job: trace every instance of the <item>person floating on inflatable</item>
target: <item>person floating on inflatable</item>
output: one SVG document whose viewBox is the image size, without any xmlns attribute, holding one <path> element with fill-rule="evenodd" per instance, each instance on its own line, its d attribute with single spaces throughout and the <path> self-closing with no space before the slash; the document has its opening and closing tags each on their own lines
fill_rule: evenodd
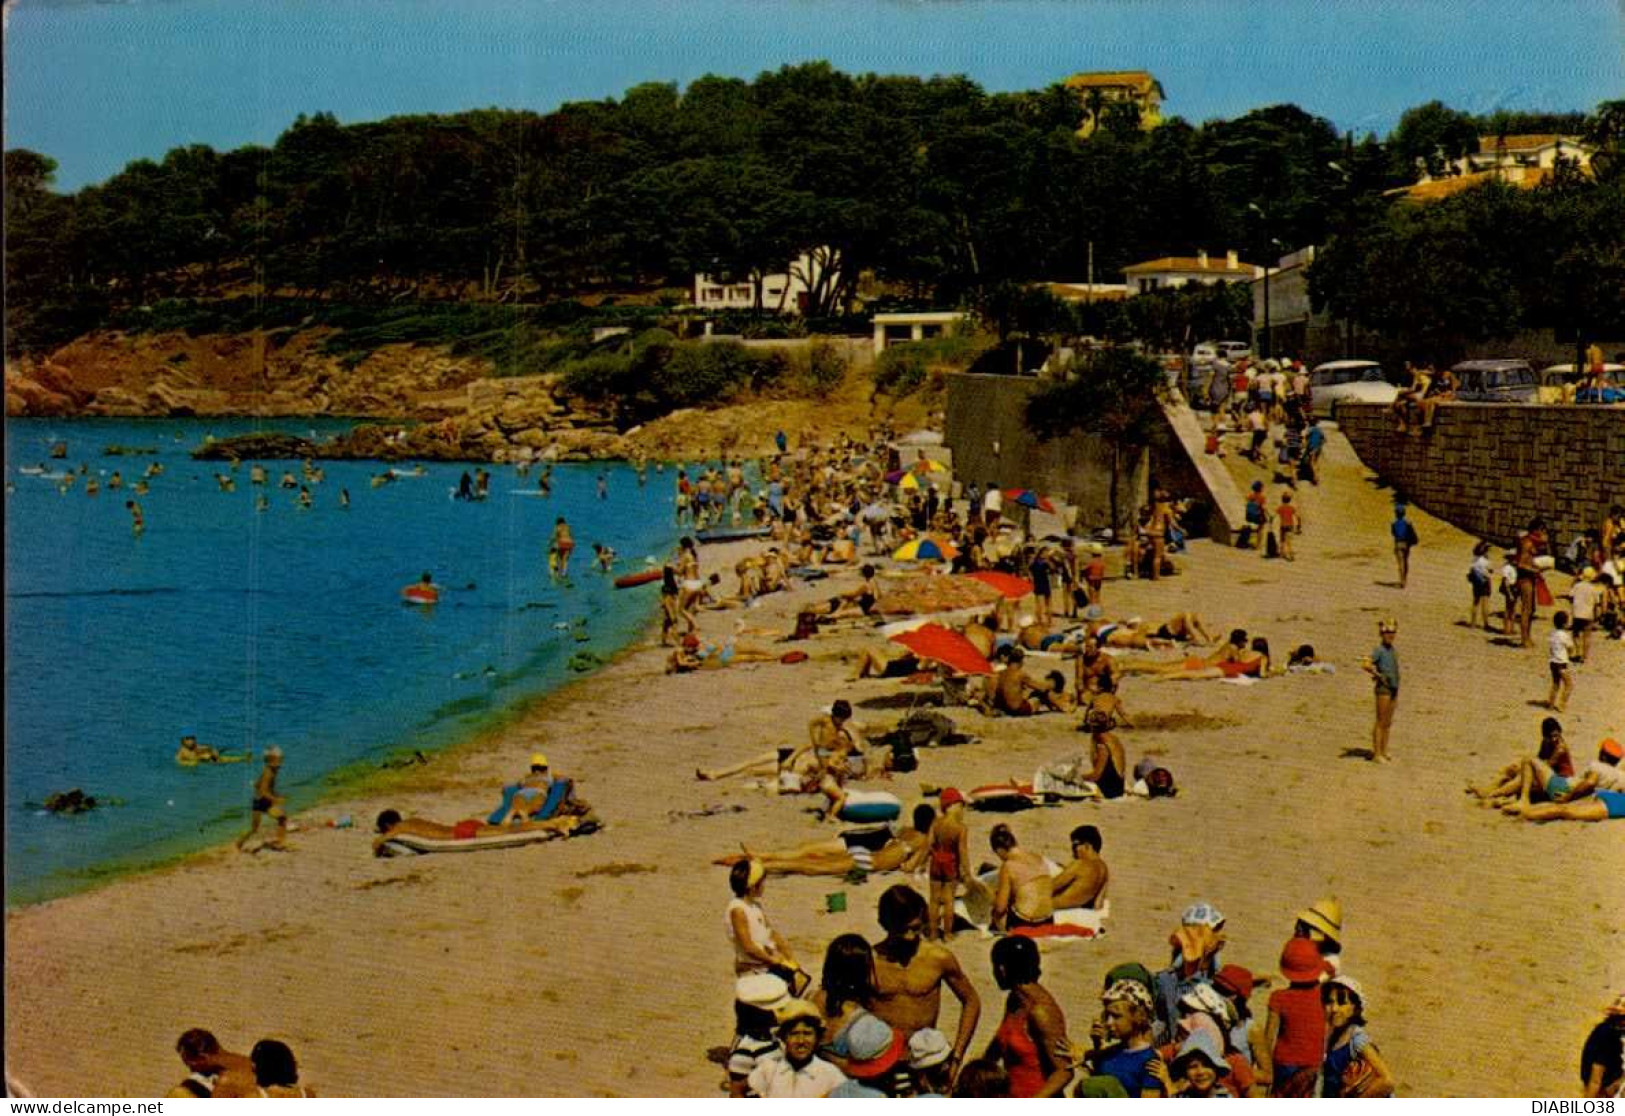
<svg viewBox="0 0 1625 1116">
<path fill-rule="evenodd" d="M 174 760 L 178 765 L 188 767 L 204 764 L 237 763 L 252 759 L 252 749 L 241 753 L 224 753 L 210 745 L 199 743 L 195 735 L 188 734 L 182 737 Z"/>
<path fill-rule="evenodd" d="M 424 571 L 419 582 L 405 587 L 402 591 L 402 596 L 406 602 L 413 604 L 432 605 L 438 603 L 441 587 L 434 583 L 430 572 Z"/>
</svg>

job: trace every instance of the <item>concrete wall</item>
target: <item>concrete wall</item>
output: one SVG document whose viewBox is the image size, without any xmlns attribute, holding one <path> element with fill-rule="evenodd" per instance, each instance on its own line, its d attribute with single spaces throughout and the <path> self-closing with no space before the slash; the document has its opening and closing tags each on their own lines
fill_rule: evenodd
<svg viewBox="0 0 1625 1116">
<path fill-rule="evenodd" d="M 1385 405 L 1339 404 L 1335 418 L 1361 460 L 1407 500 L 1465 531 L 1504 545 L 1536 514 L 1545 517 L 1553 537 L 1565 543 L 1582 528 L 1597 528 L 1609 504 L 1625 502 L 1625 410 L 1617 407 L 1453 403 L 1439 406 L 1433 433 L 1417 436 L 1399 433 Z"/>
<path fill-rule="evenodd" d="M 1027 487 L 1079 507 L 1079 528 L 1103 527 L 1110 522 L 1111 448 L 1103 439 L 1080 434 L 1041 443 L 1027 431 L 1024 415 L 1028 397 L 1048 382 L 1026 377 L 956 374 L 946 377 L 947 399 L 944 438 L 953 455 L 954 479 L 962 485 L 996 483 L 1001 487 Z M 1228 522 L 1229 503 L 1210 492 L 1201 469 L 1193 465 L 1179 432 L 1170 422 L 1154 433 L 1150 451 L 1123 465 L 1119 482 L 1119 511 L 1126 516 L 1145 500 L 1153 482 L 1178 497 L 1192 497 L 1218 509 L 1210 520 L 1210 534 L 1227 540 L 1234 525 Z M 1230 485 L 1232 502 L 1239 509 L 1241 500 Z"/>
</svg>

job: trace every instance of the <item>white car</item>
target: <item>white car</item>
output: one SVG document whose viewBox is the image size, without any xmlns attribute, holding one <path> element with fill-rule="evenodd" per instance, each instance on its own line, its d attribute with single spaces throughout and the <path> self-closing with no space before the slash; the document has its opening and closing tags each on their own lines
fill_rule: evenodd
<svg viewBox="0 0 1625 1116">
<path fill-rule="evenodd" d="M 1221 341 L 1216 344 L 1219 356 L 1233 364 L 1237 361 L 1251 356 L 1250 346 L 1247 342 L 1233 341 Z"/>
<path fill-rule="evenodd" d="M 1384 379 L 1382 368 L 1377 362 L 1366 360 L 1338 360 L 1317 365 L 1310 373 L 1311 405 L 1316 412 L 1330 413 L 1337 402 L 1346 401 L 1392 404 L 1398 395 L 1398 388 Z"/>
<path fill-rule="evenodd" d="M 1203 366 L 1213 363 L 1218 357 L 1217 342 L 1201 342 L 1193 350 L 1190 362 L 1192 366 Z"/>
</svg>

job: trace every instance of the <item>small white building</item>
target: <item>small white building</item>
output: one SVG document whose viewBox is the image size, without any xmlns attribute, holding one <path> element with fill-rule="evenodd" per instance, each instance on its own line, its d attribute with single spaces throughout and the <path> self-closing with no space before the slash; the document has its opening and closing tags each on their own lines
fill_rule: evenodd
<svg viewBox="0 0 1625 1116">
<path fill-rule="evenodd" d="M 1200 250 L 1196 257 L 1164 257 L 1132 265 L 1124 269 L 1127 288 L 1133 294 L 1144 294 L 1155 290 L 1181 287 L 1194 283 L 1206 285 L 1249 281 L 1261 275 L 1263 270 L 1254 265 L 1240 262 L 1236 250 L 1229 251 L 1222 260 L 1211 258 L 1205 250 Z"/>
<path fill-rule="evenodd" d="M 925 340 L 955 333 L 967 315 L 959 311 L 934 311 L 928 312 L 877 313 L 872 320 L 874 329 L 873 338 L 874 352 L 877 357 L 890 345 L 904 342 Z"/>
<path fill-rule="evenodd" d="M 724 279 L 701 273 L 695 273 L 693 284 L 693 305 L 700 310 L 750 310 L 757 306 L 756 283 L 761 287 L 760 305 L 765 312 L 792 315 L 804 314 L 808 307 L 810 291 L 824 278 L 826 285 L 839 279 L 838 273 L 825 275 L 834 256 L 832 249 L 822 248 L 803 253 L 783 271 L 753 277 Z"/>
</svg>

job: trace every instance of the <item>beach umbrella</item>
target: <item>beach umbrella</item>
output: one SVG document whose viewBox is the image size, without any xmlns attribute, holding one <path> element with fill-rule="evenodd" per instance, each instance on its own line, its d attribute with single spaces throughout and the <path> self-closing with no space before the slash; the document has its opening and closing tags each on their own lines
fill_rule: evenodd
<svg viewBox="0 0 1625 1116">
<path fill-rule="evenodd" d="M 993 671 L 991 664 L 963 634 L 935 623 L 929 623 L 915 629 L 892 636 L 891 640 L 905 646 L 922 659 L 930 659 L 962 674 L 992 675 Z"/>
<path fill-rule="evenodd" d="M 917 490 L 921 488 L 921 483 L 916 474 L 910 473 L 906 473 L 898 483 L 899 489 L 908 490 Z"/>
<path fill-rule="evenodd" d="M 884 479 L 887 484 L 898 484 L 907 474 L 907 470 L 894 470 L 884 474 Z"/>
<path fill-rule="evenodd" d="M 1012 600 L 1018 600 L 1032 593 L 1034 589 L 1032 582 L 1014 575 L 996 571 L 978 571 L 964 576 L 994 588 L 1003 596 Z"/>
<path fill-rule="evenodd" d="M 1054 514 L 1055 509 L 1051 502 L 1031 489 L 1009 489 L 1004 491 L 1005 499 L 1030 509 L 1035 509 Z"/>
<path fill-rule="evenodd" d="M 946 467 L 941 462 L 927 458 L 919 458 L 911 467 L 913 472 L 922 474 L 931 473 L 942 473 L 947 471 Z"/>
<path fill-rule="evenodd" d="M 922 537 L 907 542 L 892 554 L 893 559 L 905 561 L 951 561 L 959 553 L 952 543 L 928 537 Z"/>
</svg>

